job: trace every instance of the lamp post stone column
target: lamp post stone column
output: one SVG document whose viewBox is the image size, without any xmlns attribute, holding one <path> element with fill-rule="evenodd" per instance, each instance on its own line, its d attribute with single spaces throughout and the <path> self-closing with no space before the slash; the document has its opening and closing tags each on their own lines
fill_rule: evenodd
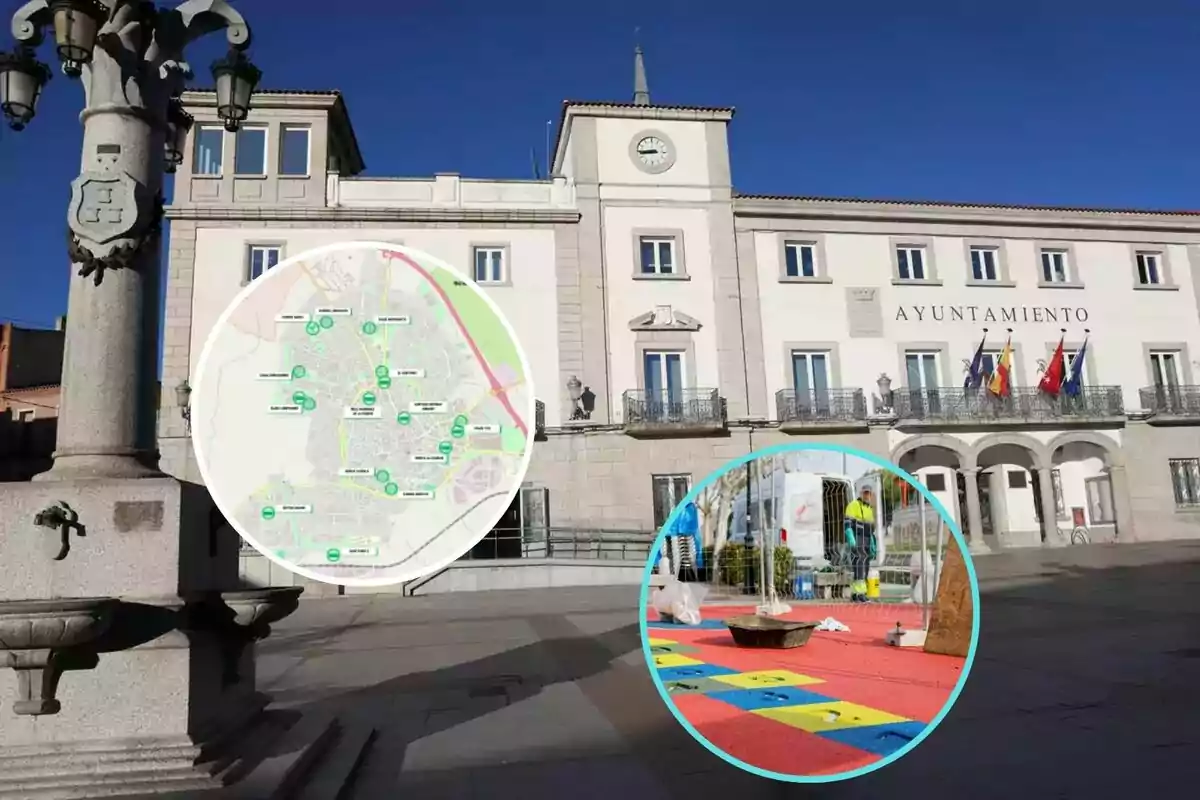
<svg viewBox="0 0 1200 800">
<path fill-rule="evenodd" d="M 221 519 L 205 489 L 158 472 L 155 433 L 159 274 L 163 173 L 177 165 L 190 120 L 177 101 L 192 71 L 183 57 L 186 45 L 205 34 L 223 30 L 232 50 L 214 66 L 219 114 L 232 131 L 246 118 L 259 73 L 244 56 L 251 30 L 226 0 L 187 0 L 171 10 L 138 0 L 31 0 L 18 9 L 11 24 L 18 48 L 0 57 L 0 109 L 16 131 L 30 124 L 50 72 L 34 55 L 49 29 L 65 76 L 78 79 L 84 88 L 82 172 L 72 183 L 66 250 L 72 264 L 57 446 L 53 467 L 33 482 L 7 485 L 0 495 L 0 670 L 0 798 L 77 798 L 184 791 L 218 786 L 225 779 L 200 764 L 257 719 L 268 699 L 255 691 L 253 642 L 269 634 L 269 624 L 295 610 L 300 588 L 239 590 L 237 534 Z M 219 756 L 235 764 L 239 754 L 229 750 Z"/>
</svg>

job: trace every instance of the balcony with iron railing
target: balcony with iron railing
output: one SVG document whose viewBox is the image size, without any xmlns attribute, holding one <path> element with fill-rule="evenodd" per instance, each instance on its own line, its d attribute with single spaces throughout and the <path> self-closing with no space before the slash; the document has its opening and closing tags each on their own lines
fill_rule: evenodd
<svg viewBox="0 0 1200 800">
<path fill-rule="evenodd" d="M 900 425 L 908 425 L 1056 425 L 1086 423 L 1091 424 L 1124 422 L 1125 416 L 1122 389 L 1118 386 L 1092 386 L 1080 388 L 1079 394 L 1052 396 L 1036 388 L 1016 387 L 1005 397 L 997 397 L 984 389 L 965 389 L 961 387 L 928 389 L 901 388 L 893 392 L 892 409 Z"/>
<path fill-rule="evenodd" d="M 672 393 L 648 393 L 642 390 L 627 390 L 623 396 L 623 426 L 626 433 L 632 436 L 681 436 L 710 434 L 722 432 L 727 428 L 726 402 L 717 389 L 695 388 Z"/>
<path fill-rule="evenodd" d="M 776 409 L 781 431 L 791 433 L 815 430 L 854 429 L 867 426 L 868 409 L 865 395 L 862 389 L 838 389 L 812 390 L 799 392 L 793 389 L 783 389 L 776 392 Z"/>
<path fill-rule="evenodd" d="M 1163 423 L 1195 422 L 1200 419 L 1200 386 L 1192 385 L 1170 385 L 1143 388 L 1139 390 L 1140 405 L 1144 411 L 1150 412 L 1152 421 Z"/>
</svg>

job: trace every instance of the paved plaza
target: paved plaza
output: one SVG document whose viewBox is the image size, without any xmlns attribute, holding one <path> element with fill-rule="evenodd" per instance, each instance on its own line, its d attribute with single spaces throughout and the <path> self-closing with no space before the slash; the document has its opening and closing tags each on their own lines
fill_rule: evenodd
<svg viewBox="0 0 1200 800">
<path fill-rule="evenodd" d="M 354 785 L 351 798 L 598 798 L 871 798 L 911 795 L 936 788 L 939 795 L 978 798 L 1120 796 L 1153 794 L 1200 782 L 1195 709 L 1200 708 L 1200 542 L 1169 544 L 1078 547 L 990 556 L 977 561 L 983 588 L 981 643 L 967 688 L 942 726 L 910 755 L 877 773 L 851 782 L 817 787 L 776 784 L 730 768 L 693 741 L 674 721 L 657 694 L 640 654 L 635 588 L 602 588 L 474 593 L 421 598 L 366 596 L 311 601 L 279 626 L 260 651 L 260 685 L 283 704 L 306 711 L 335 709 L 347 722 L 367 722 L 379 731 Z"/>
</svg>

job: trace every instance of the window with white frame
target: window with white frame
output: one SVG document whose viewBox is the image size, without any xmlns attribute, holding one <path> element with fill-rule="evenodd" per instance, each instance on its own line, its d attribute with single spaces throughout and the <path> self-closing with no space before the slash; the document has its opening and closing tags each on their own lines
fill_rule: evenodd
<svg viewBox="0 0 1200 800">
<path fill-rule="evenodd" d="M 1048 283 L 1068 283 L 1070 279 L 1070 266 L 1067 251 L 1054 249 L 1042 249 L 1041 258 L 1043 282 Z"/>
<path fill-rule="evenodd" d="M 282 248 L 277 245 L 253 245 L 248 245 L 247 253 L 248 275 L 248 280 L 254 280 L 262 276 L 267 270 L 276 266 L 281 259 Z"/>
<path fill-rule="evenodd" d="M 1140 285 L 1158 285 L 1162 282 L 1161 252 L 1139 251 L 1136 255 L 1137 278 Z"/>
<path fill-rule="evenodd" d="M 234 173 L 238 176 L 261 176 L 266 174 L 267 154 L 267 128 L 241 126 L 235 136 L 235 156 Z"/>
<path fill-rule="evenodd" d="M 677 275 L 676 242 L 673 237 L 642 236 L 639 241 L 640 259 L 640 270 L 642 275 Z"/>
<path fill-rule="evenodd" d="M 308 176 L 310 169 L 310 131 L 309 126 L 283 125 L 280 131 L 279 158 L 279 174 L 286 176 Z"/>
<path fill-rule="evenodd" d="M 1088 517 L 1091 525 L 1110 525 L 1115 523 L 1115 511 L 1112 496 L 1111 480 L 1108 475 L 1100 475 L 1085 479 L 1084 484 L 1088 507 Z"/>
<path fill-rule="evenodd" d="M 1165 351 L 1152 351 L 1149 355 L 1152 375 L 1155 387 L 1160 390 L 1167 389 L 1177 389 L 1180 384 L 1179 367 L 1180 351 Z"/>
<path fill-rule="evenodd" d="M 898 278 L 902 280 L 913 280 L 920 281 L 926 279 L 926 269 L 925 248 L 920 246 L 902 245 L 896 248 Z"/>
<path fill-rule="evenodd" d="M 224 129 L 220 126 L 210 126 L 200 125 L 195 130 L 194 139 L 193 174 L 203 176 L 218 176 L 222 175 L 223 157 Z"/>
<path fill-rule="evenodd" d="M 505 261 L 505 247 L 478 246 L 473 249 L 474 276 L 475 282 L 481 284 L 501 284 L 507 282 L 507 265 Z"/>
<path fill-rule="evenodd" d="M 1177 508 L 1195 508 L 1200 507 L 1200 458 L 1169 459 L 1169 468 L 1171 475 L 1174 492 L 1175 504 Z"/>
<path fill-rule="evenodd" d="M 793 375 L 793 385 L 796 403 L 800 408 L 827 408 L 829 404 L 829 352 L 795 350 L 791 352 Z"/>
<path fill-rule="evenodd" d="M 808 242 L 786 242 L 784 246 L 785 262 L 785 273 L 787 277 L 798 278 L 809 278 L 816 277 L 816 248 L 814 243 Z"/>
<path fill-rule="evenodd" d="M 973 280 L 978 282 L 995 281 L 999 280 L 999 266 L 998 249 L 994 247 L 978 246 L 971 246 L 970 251 L 971 267 Z"/>
<path fill-rule="evenodd" d="M 36 417 L 36 409 L 30 408 L 26 408 L 17 410 L 17 420 L 20 422 L 33 422 Z"/>
<path fill-rule="evenodd" d="M 1056 517 L 1061 520 L 1066 519 L 1067 517 L 1061 471 L 1057 468 L 1051 469 L 1051 476 L 1056 513 Z"/>
</svg>

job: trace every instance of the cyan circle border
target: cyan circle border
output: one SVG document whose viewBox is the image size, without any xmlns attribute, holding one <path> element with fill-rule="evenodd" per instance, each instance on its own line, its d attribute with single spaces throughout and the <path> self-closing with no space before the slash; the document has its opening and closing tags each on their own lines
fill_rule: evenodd
<svg viewBox="0 0 1200 800">
<path fill-rule="evenodd" d="M 643 575 L 639 603 L 639 627 L 643 653 L 649 673 L 664 703 L 681 726 L 705 748 L 731 765 L 761 777 L 783 782 L 802 784 L 818 784 L 840 782 L 875 772 L 911 752 L 938 727 L 957 701 L 969 677 L 976 656 L 980 627 L 980 598 L 977 574 L 966 540 L 954 519 L 932 493 L 912 475 L 887 460 L 852 447 L 828 443 L 788 443 L 764 448 L 730 461 L 711 473 L 691 489 L 672 511 L 653 543 Z M 831 775 L 807 776 L 773 772 L 747 763 L 727 753 L 706 739 L 684 716 L 675 705 L 653 665 L 647 620 L 648 588 L 658 561 L 655 555 L 661 551 L 666 534 L 686 503 L 694 501 L 701 491 L 732 470 L 763 457 L 805 451 L 821 451 L 841 453 L 862 459 L 899 476 L 919 491 L 947 523 L 964 557 L 972 593 L 972 633 L 967 657 L 961 674 L 953 690 L 941 710 L 916 738 L 892 754 L 861 768 Z"/>
</svg>

